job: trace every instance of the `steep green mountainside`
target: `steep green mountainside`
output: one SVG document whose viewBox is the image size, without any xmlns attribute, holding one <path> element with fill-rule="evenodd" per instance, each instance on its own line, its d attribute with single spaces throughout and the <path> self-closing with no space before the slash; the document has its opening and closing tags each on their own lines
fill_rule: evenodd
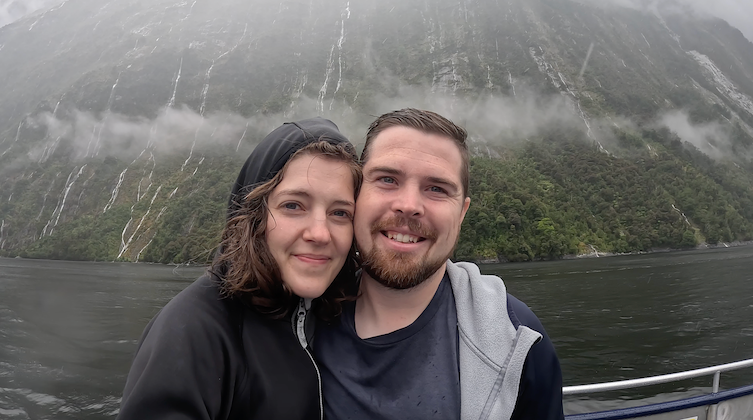
<svg viewBox="0 0 753 420">
<path fill-rule="evenodd" d="M 473 152 L 472 203 L 456 254 L 457 258 L 524 260 L 601 252 L 631 252 L 752 240 L 753 232 L 753 45 L 736 29 L 717 19 L 701 19 L 685 14 L 595 6 L 569 0 L 385 1 L 289 0 L 242 2 L 235 0 L 69 0 L 0 29 L 0 175 L 0 255 L 46 258 L 172 262 L 205 262 L 212 254 L 222 227 L 230 185 L 245 158 L 265 133 L 285 121 L 319 115 L 332 119 L 356 143 L 361 142 L 366 128 L 376 114 L 407 106 L 436 110 L 469 128 Z"/>
</svg>

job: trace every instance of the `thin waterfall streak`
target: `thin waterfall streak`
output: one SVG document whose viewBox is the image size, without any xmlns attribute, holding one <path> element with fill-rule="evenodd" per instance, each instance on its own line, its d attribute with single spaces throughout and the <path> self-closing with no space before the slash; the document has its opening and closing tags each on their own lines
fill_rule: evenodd
<svg viewBox="0 0 753 420">
<path fill-rule="evenodd" d="M 182 165 L 181 167 L 181 171 L 184 171 L 185 168 L 188 163 L 192 157 L 193 153 L 197 140 L 198 133 L 201 128 L 201 125 L 203 125 L 203 119 L 196 131 L 195 134 L 193 142 L 190 150 L 189 155 Z"/>
<path fill-rule="evenodd" d="M 158 195 L 161 190 L 162 186 L 160 185 L 157 189 L 150 203 L 149 207 L 146 212 L 142 217 L 139 222 L 139 223 L 127 241 L 117 257 L 118 258 L 122 257 L 123 253 L 128 249 L 135 236 L 139 231 L 144 221 L 150 213 L 153 204 Z"/>
<path fill-rule="evenodd" d="M 86 154 L 85 152 L 85 157 L 89 157 L 89 153 L 92 142 L 93 142 L 96 131 L 97 126 L 93 126 L 95 127 L 92 127 L 92 133 L 90 137 L 89 141 L 87 145 Z"/>
<path fill-rule="evenodd" d="M 133 221 L 133 217 L 132 213 L 133 211 L 133 207 L 131 207 L 131 216 L 129 220 L 126 224 L 121 234 L 121 244 L 119 253 L 117 257 L 118 258 L 120 258 L 125 250 L 126 245 L 125 240 L 125 235 L 128 228 L 132 222 Z"/>
<path fill-rule="evenodd" d="M 24 117 L 19 123 L 17 130 L 17 133 L 15 137 L 14 143 L 17 143 L 19 139 L 20 135 L 20 131 L 22 127 L 22 126 L 26 121 L 26 117 Z"/>
<path fill-rule="evenodd" d="M 152 237 L 147 243 L 137 254 L 135 258 L 135 262 L 139 262 L 140 256 L 153 241 L 156 236 L 158 232 L 155 232 L 152 236 Z M 168 206 L 163 206 L 162 208 L 155 219 L 152 225 L 153 226 L 157 223 L 166 210 Z M 151 227 L 146 231 L 152 230 Z"/>
<path fill-rule="evenodd" d="M 80 169 L 73 179 L 66 187 L 65 191 L 55 223 L 53 227 L 57 227 L 60 217 L 65 206 L 66 201 L 69 193 L 77 179 L 78 179 L 87 165 L 88 164 L 84 164 Z M 75 167 L 74 170 L 75 173 Z M 70 180 L 70 174 L 69 177 Z"/>
<path fill-rule="evenodd" d="M 59 99 L 53 111 L 53 116 L 57 116 L 57 112 L 60 104 L 62 100 L 64 95 L 62 95 L 60 101 Z"/>
<path fill-rule="evenodd" d="M 238 151 L 243 139 L 244 139 L 248 128 L 249 123 L 247 122 L 243 133 L 238 142 L 237 146 L 235 150 L 236 152 Z"/>
<path fill-rule="evenodd" d="M 512 88 L 513 96 L 516 97 L 515 85 L 514 84 L 512 76 L 510 71 L 508 71 L 508 77 L 509 83 Z"/>
<path fill-rule="evenodd" d="M 114 203 L 117 198 L 119 192 L 119 188 L 120 188 L 124 180 L 125 175 L 128 169 L 127 166 L 120 174 L 116 185 L 112 191 L 110 199 L 106 205 L 103 210 L 103 214 L 107 212 L 111 207 Z"/>
<path fill-rule="evenodd" d="M 48 197 L 54 185 L 54 183 L 55 179 L 53 179 L 50 185 L 50 186 L 43 197 L 43 203 L 39 213 L 35 220 L 37 220 L 38 221 L 41 217 L 43 213 L 46 203 Z"/>
<path fill-rule="evenodd" d="M 586 69 L 592 53 L 594 48 L 594 44 L 595 43 L 591 42 L 588 49 L 586 57 L 582 66 L 579 73 L 578 78 L 581 79 Z"/>
<path fill-rule="evenodd" d="M 329 78 L 333 70 L 335 45 L 333 45 L 330 52 L 326 71 L 325 72 L 325 79 L 323 84 L 319 92 L 317 107 L 317 111 L 322 112 L 324 111 L 324 106 L 323 102 L 325 97 L 327 93 L 327 86 L 329 82 Z"/>
<path fill-rule="evenodd" d="M 181 75 L 182 72 L 183 58 L 181 57 L 179 68 L 174 83 L 174 89 L 171 97 L 167 105 L 168 108 L 172 107 L 175 103 L 178 85 Z"/>
</svg>

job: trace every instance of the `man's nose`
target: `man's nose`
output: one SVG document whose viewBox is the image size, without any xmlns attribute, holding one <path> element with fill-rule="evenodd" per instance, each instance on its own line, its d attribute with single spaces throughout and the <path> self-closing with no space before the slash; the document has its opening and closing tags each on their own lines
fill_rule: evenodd
<svg viewBox="0 0 753 420">
<path fill-rule="evenodd" d="M 392 206 L 393 211 L 407 217 L 419 217 L 423 215 L 424 211 L 423 198 L 420 192 L 417 188 L 403 188 L 397 195 L 393 201 Z"/>
</svg>

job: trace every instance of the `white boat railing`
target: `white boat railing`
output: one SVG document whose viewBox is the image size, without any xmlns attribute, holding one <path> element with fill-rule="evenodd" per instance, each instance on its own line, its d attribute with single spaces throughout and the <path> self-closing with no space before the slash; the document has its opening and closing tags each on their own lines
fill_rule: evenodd
<svg viewBox="0 0 753 420">
<path fill-rule="evenodd" d="M 714 375 L 712 389 L 713 394 L 719 391 L 721 373 L 749 367 L 753 367 L 753 358 L 741 361 L 688 371 L 636 379 L 585 385 L 569 386 L 563 387 L 563 395 L 573 395 L 634 388 L 665 383 L 694 378 L 710 375 Z"/>
</svg>

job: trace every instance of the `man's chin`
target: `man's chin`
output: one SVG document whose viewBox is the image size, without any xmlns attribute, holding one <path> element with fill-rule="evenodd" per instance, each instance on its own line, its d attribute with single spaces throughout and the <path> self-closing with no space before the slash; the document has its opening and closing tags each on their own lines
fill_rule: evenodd
<svg viewBox="0 0 753 420">
<path fill-rule="evenodd" d="M 432 261 L 428 261 L 413 255 L 373 250 L 362 255 L 361 267 L 369 276 L 383 286 L 391 289 L 400 290 L 410 289 L 419 285 L 436 273 L 443 265 L 447 258 L 437 259 Z"/>
</svg>

